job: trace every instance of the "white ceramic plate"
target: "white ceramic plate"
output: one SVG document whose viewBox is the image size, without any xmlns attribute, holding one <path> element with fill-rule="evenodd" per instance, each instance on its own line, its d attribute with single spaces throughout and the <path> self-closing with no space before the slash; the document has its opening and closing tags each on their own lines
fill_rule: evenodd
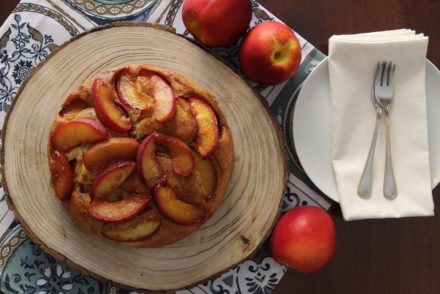
<svg viewBox="0 0 440 294">
<path fill-rule="evenodd" d="M 335 201 L 339 202 L 339 197 L 337 191 L 336 184 L 331 162 L 331 108 L 330 91 L 328 69 L 328 63 L 327 58 L 320 63 L 308 77 L 304 83 L 296 102 L 293 121 L 293 130 L 294 144 L 299 159 L 304 170 L 312 181 L 322 192 Z M 440 117 L 439 113 L 440 107 L 440 71 L 427 59 L 426 70 L 426 84 L 428 115 L 428 124 L 430 159 L 432 183 L 433 189 L 440 181 Z"/>
</svg>

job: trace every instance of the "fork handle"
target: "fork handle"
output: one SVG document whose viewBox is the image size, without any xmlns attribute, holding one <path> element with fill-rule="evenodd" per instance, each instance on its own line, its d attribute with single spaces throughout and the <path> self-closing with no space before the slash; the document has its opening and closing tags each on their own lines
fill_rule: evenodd
<svg viewBox="0 0 440 294">
<path fill-rule="evenodd" d="M 390 135 L 390 127 L 389 114 L 388 110 L 384 110 L 385 117 L 386 139 L 386 147 L 385 170 L 383 190 L 384 196 L 387 199 L 391 200 L 397 197 L 398 193 L 394 173 L 392 162 L 391 152 Z"/>
<path fill-rule="evenodd" d="M 357 192 L 359 197 L 364 198 L 362 199 L 367 199 L 371 197 L 372 180 L 373 168 L 373 163 L 376 144 L 377 138 L 377 134 L 379 125 L 381 118 L 381 110 L 377 107 L 376 114 L 376 121 L 373 135 L 369 151 L 361 177 L 358 186 Z"/>
</svg>

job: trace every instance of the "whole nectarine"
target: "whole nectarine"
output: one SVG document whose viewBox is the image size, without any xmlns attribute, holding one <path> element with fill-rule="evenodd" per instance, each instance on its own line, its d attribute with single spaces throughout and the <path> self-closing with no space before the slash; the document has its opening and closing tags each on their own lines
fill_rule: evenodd
<svg viewBox="0 0 440 294">
<path fill-rule="evenodd" d="M 335 228 L 331 217 L 325 210 L 317 207 L 309 206 L 304 206 L 293 208 L 284 215 L 277 224 L 272 234 L 270 245 L 273 258 L 278 262 L 286 265 L 303 273 L 307 273 L 318 270 L 328 262 L 334 253 L 335 245 Z"/>
<path fill-rule="evenodd" d="M 252 9 L 250 0 L 186 0 L 183 6 L 182 15 L 184 24 L 189 32 L 203 43 L 207 45 L 216 47 L 229 45 L 237 39 L 245 32 L 251 20 L 252 14 Z"/>
<path fill-rule="evenodd" d="M 262 84 L 278 84 L 286 81 L 291 78 L 300 66 L 301 58 L 301 47 L 299 41 L 290 27 L 276 21 L 267 21 L 257 25 L 247 34 L 240 47 L 239 54 L 239 59 L 242 71 L 249 79 Z"/>
</svg>

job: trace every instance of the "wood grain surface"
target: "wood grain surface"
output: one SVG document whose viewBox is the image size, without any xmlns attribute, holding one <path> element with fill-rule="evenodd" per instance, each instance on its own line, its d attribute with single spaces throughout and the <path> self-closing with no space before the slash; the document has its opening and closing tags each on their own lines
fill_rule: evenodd
<svg viewBox="0 0 440 294">
<path fill-rule="evenodd" d="M 119 284 L 141 289 L 158 290 L 180 289 L 197 283 L 224 271 L 254 253 L 268 235 L 279 213 L 287 177 L 286 157 L 279 129 L 263 99 L 247 85 L 244 80 L 212 55 L 175 33 L 157 26 L 131 23 L 118 23 L 112 26 L 101 27 L 75 37 L 61 47 L 35 69 L 15 99 L 3 129 L 2 182 L 15 213 L 28 235 L 46 251 L 58 258 L 65 258 L 81 271 L 111 280 Z M 216 98 L 230 128 L 234 142 L 235 158 L 234 168 L 224 201 L 212 217 L 193 234 L 173 244 L 159 248 L 128 248 L 83 231 L 68 215 L 50 187 L 50 178 L 47 155 L 47 145 L 51 124 L 65 98 L 86 79 L 105 69 L 127 64 L 138 64 L 142 63 L 159 66 L 179 72 L 204 89 L 208 89 Z M 94 58 L 79 58 L 92 52 Z"/>
<path fill-rule="evenodd" d="M 289 269 L 274 293 L 291 294 L 334 294 L 356 293 L 361 294 L 411 294 L 415 293 L 434 294 L 440 293 L 440 187 L 433 191 L 436 217 L 393 220 L 369 220 L 353 222 L 343 222 L 338 204 L 333 205 L 331 210 L 337 229 L 337 246 L 335 255 L 331 262 L 321 270 L 313 274 L 303 275 Z M 440 0 L 434 0 L 271 0 L 259 0 L 263 5 L 298 32 L 323 52 L 327 53 L 328 39 L 332 34 L 355 33 L 400 28 L 411 28 L 430 36 L 428 57 L 436 66 L 440 68 Z M 4 21 L 18 0 L 7 0 L 0 3 L 0 22 Z"/>
</svg>

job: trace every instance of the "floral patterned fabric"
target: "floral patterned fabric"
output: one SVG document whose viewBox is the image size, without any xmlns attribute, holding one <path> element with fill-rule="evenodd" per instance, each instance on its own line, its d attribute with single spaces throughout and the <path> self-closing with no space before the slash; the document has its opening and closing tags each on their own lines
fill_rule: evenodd
<svg viewBox="0 0 440 294">
<path fill-rule="evenodd" d="M 23 21 L 20 14 L 15 14 L 13 21 L 3 37 L 2 41 L 7 42 L 11 42 L 13 46 L 13 51 L 9 52 L 4 49 L 0 52 L 0 61 L 1 65 L 0 76 L 0 82 L 1 86 L 0 93 L 0 110 L 3 110 L 5 105 L 9 105 L 16 94 L 21 84 L 28 76 L 36 65 L 47 57 L 53 49 L 57 47 L 51 35 L 43 34 L 33 27 L 27 22 Z M 10 39 L 13 29 L 14 33 Z"/>
<path fill-rule="evenodd" d="M 22 0 L 0 29 L 0 125 L 3 125 L 5 115 L 20 87 L 37 64 L 49 56 L 54 49 L 79 33 L 99 25 L 115 21 L 146 21 L 174 27 L 178 33 L 192 40 L 191 35 L 186 31 L 182 21 L 181 12 L 183 0 Z M 138 293 L 117 287 L 110 282 L 99 281 L 89 276 L 85 276 L 72 269 L 64 262 L 58 262 L 52 257 L 44 252 L 28 238 L 6 204 L 3 189 L 0 188 L 0 291 L 7 293 L 113 293 Z M 327 209 L 330 205 L 308 179 L 302 170 L 295 154 L 292 136 L 293 111 L 297 95 L 303 81 L 324 56 L 304 39 L 300 37 L 303 56 L 301 67 L 294 77 L 286 83 L 275 86 L 252 85 L 267 101 L 283 131 L 289 156 L 290 173 L 283 204 L 283 211 L 299 205 L 316 205 Z M 182 289 L 177 293 L 271 293 L 285 272 L 285 267 L 275 262 L 269 255 L 267 241 L 255 257 L 241 263 L 219 277 L 190 289 Z M 232 68 L 238 68 L 237 53 L 241 39 L 231 45 L 213 50 L 228 62 Z M 253 0 L 253 16 L 251 27 L 266 20 L 276 19 L 273 15 Z"/>
</svg>

